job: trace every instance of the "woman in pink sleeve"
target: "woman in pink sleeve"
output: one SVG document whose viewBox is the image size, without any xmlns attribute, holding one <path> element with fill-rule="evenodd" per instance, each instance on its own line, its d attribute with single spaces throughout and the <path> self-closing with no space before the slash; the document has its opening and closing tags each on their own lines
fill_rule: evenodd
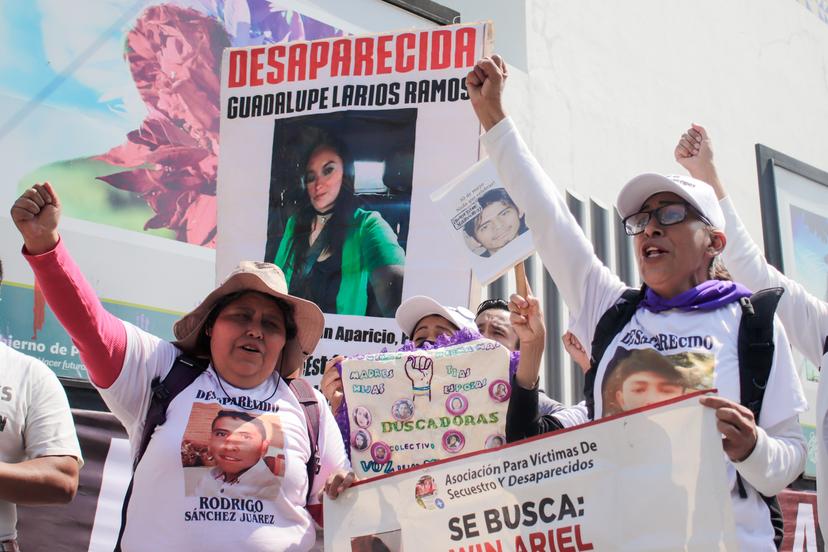
<svg viewBox="0 0 828 552">
<path fill-rule="evenodd" d="M 71 336 L 104 400 L 126 428 L 137 461 L 124 509 L 124 520 L 116 549 L 125 551 L 186 550 L 310 550 L 316 537 L 309 510 L 324 490 L 333 499 L 354 481 L 333 416 L 324 408 L 321 394 L 313 392 L 320 412 L 315 457 L 308 416 L 287 378 L 298 370 L 321 336 L 324 318 L 317 304 L 289 295 L 283 272 L 271 263 L 243 261 L 212 293 L 174 325 L 175 343 L 167 342 L 107 313 L 61 242 L 58 232 L 60 201 L 50 184 L 38 184 L 22 193 L 10 213 L 25 242 L 24 252 L 50 306 Z M 166 377 L 183 356 L 192 362 L 192 382 L 177 394 L 166 409 L 166 420 L 156 427 L 145 450 L 142 443 L 153 386 Z M 316 476 L 309 475 L 317 457 Z"/>
</svg>

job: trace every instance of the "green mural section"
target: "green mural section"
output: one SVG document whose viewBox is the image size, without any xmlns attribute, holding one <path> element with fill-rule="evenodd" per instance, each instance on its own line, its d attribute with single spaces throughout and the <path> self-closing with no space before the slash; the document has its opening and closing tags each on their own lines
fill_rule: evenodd
<svg viewBox="0 0 828 552">
<path fill-rule="evenodd" d="M 0 290 L 0 340 L 16 350 L 39 359 L 52 369 L 58 377 L 84 380 L 88 379 L 87 372 L 72 341 L 48 306 L 44 307 L 44 314 L 41 327 L 35 329 L 35 323 L 38 316 L 35 310 L 34 292 L 31 286 L 4 282 Z M 104 308 L 117 317 L 164 339 L 172 340 L 172 325 L 182 314 L 118 302 L 103 300 Z"/>
</svg>

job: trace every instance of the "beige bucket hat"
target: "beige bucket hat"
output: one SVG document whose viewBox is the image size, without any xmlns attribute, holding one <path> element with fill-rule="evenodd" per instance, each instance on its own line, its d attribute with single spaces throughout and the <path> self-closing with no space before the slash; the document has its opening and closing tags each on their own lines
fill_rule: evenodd
<svg viewBox="0 0 828 552">
<path fill-rule="evenodd" d="M 296 336 L 286 342 L 281 357 L 280 374 L 288 375 L 300 368 L 306 357 L 315 349 L 324 328 L 324 317 L 318 306 L 313 302 L 290 295 L 284 274 L 278 266 L 266 262 L 242 261 L 215 290 L 210 293 L 197 307 L 174 324 L 173 331 L 176 338 L 174 345 L 186 353 L 204 357 L 209 355 L 209 351 L 198 350 L 198 340 L 204 325 L 213 308 L 220 299 L 229 294 L 241 291 L 255 291 L 281 299 L 293 307 L 293 317 L 297 329 Z"/>
</svg>

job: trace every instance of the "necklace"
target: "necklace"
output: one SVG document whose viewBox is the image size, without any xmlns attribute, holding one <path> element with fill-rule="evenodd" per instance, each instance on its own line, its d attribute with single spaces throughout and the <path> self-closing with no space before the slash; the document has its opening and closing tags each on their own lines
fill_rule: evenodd
<svg viewBox="0 0 828 552">
<path fill-rule="evenodd" d="M 273 375 L 276 379 L 276 383 L 273 392 L 265 399 L 258 401 L 253 401 L 249 399 L 242 401 L 237 397 L 233 397 L 227 392 L 222 383 L 223 379 L 217 370 L 213 367 L 220 388 L 227 399 L 236 406 L 248 411 L 259 410 L 258 405 L 263 403 L 267 403 L 275 396 L 282 378 L 279 376 L 275 376 L 276 373 L 274 369 Z"/>
<path fill-rule="evenodd" d="M 333 212 L 333 208 L 332 208 L 325 212 L 321 212 L 315 209 L 314 208 L 315 215 L 316 213 L 316 218 L 319 222 L 319 224 L 324 224 L 330 219 Z"/>
</svg>

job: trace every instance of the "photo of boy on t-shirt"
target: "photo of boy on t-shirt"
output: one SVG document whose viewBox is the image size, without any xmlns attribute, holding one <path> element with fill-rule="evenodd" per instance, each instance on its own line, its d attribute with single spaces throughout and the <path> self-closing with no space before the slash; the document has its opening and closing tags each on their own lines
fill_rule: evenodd
<svg viewBox="0 0 828 552">
<path fill-rule="evenodd" d="M 712 355 L 703 353 L 687 352 L 671 355 L 663 355 L 653 349 L 629 349 L 618 348 L 615 356 L 608 364 L 602 392 L 605 416 L 627 411 L 672 399 L 696 390 L 710 388 L 712 384 L 714 360 Z"/>
<path fill-rule="evenodd" d="M 182 443 L 182 465 L 185 469 L 185 496 L 257 497 L 262 498 L 274 497 L 279 492 L 285 470 L 284 439 L 277 418 L 271 414 L 259 414 L 222 407 L 216 404 L 195 404 Z"/>
</svg>

